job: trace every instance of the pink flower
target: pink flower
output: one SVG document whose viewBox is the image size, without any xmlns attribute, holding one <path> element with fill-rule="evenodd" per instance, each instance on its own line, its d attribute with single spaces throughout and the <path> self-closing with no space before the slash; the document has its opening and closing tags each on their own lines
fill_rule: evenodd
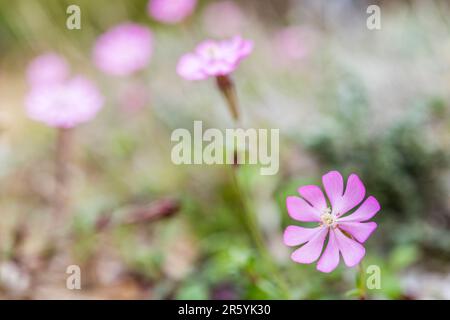
<svg viewBox="0 0 450 320">
<path fill-rule="evenodd" d="M 238 32 L 243 28 L 245 24 L 246 18 L 244 14 L 238 5 L 232 1 L 228 0 L 214 2 L 208 5 L 204 11 L 203 15 L 203 19 L 204 29 L 212 35 L 221 37 L 224 36 L 229 36 Z"/>
<path fill-rule="evenodd" d="M 311 48 L 314 44 L 314 36 L 313 31 L 305 27 L 295 26 L 291 26 L 283 29 L 279 31 L 275 34 L 274 38 L 275 58 L 278 59 L 283 56 L 282 62 L 286 60 L 290 61 L 294 61 L 303 59 L 311 52 Z"/>
<path fill-rule="evenodd" d="M 292 253 L 291 258 L 294 262 L 307 264 L 315 262 L 318 258 L 317 269 L 323 272 L 331 272 L 338 266 L 341 254 L 346 265 L 352 267 L 358 264 L 365 255 L 365 250 L 362 245 L 377 227 L 376 222 L 366 222 L 374 216 L 380 209 L 379 203 L 373 196 L 369 196 L 360 207 L 350 214 L 346 214 L 361 203 L 365 196 L 365 187 L 356 174 L 350 174 L 345 191 L 343 178 L 339 172 L 331 171 L 322 177 L 323 184 L 331 206 L 329 207 L 322 191 L 318 186 L 312 185 L 300 187 L 298 191 L 302 197 L 289 196 L 286 201 L 288 213 L 293 219 L 304 222 L 318 222 L 318 226 L 314 228 L 306 228 L 299 226 L 288 226 L 284 233 L 284 243 L 289 246 L 304 245 Z M 323 246 L 328 235 L 328 243 L 322 255 Z"/>
<path fill-rule="evenodd" d="M 33 119 L 44 123 L 51 127 L 66 128 L 70 128 L 90 120 L 96 115 L 103 105 L 103 98 L 93 83 L 89 80 L 81 76 L 77 76 L 64 82 L 32 87 L 26 98 L 25 102 L 28 116 Z"/>
<path fill-rule="evenodd" d="M 251 52 L 253 48 L 253 43 L 250 41 L 242 39 L 240 36 L 236 36 L 230 39 L 222 41 L 207 40 L 199 44 L 193 53 L 188 53 L 182 56 L 177 66 L 177 73 L 182 77 L 188 80 L 201 80 L 209 77 L 226 76 L 235 70 L 239 64 L 241 60 L 248 56 Z"/>
<path fill-rule="evenodd" d="M 55 53 L 50 52 L 39 56 L 32 60 L 27 69 L 27 80 L 30 85 L 42 85 L 60 82 L 64 80 L 68 77 L 69 73 L 69 67 L 65 59 L 61 56 Z"/>
<path fill-rule="evenodd" d="M 195 8 L 197 0 L 150 0 L 148 4 L 148 13 L 156 20 L 164 23 L 173 24 L 180 22 L 186 18 L 187 16 L 191 15 Z"/>
<path fill-rule="evenodd" d="M 93 54 L 94 63 L 100 69 L 106 73 L 121 76 L 129 75 L 136 71 L 143 69 L 148 65 L 152 54 L 153 46 L 153 37 L 151 32 L 147 27 L 132 23 L 123 23 L 112 28 L 98 38 L 94 47 Z"/>
</svg>

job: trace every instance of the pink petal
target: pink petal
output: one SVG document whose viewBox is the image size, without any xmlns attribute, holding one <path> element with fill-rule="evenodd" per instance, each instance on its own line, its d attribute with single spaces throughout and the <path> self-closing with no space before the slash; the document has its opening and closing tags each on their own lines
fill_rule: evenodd
<svg viewBox="0 0 450 320">
<path fill-rule="evenodd" d="M 323 245 L 329 228 L 325 227 L 319 227 L 322 229 L 316 233 L 312 239 L 300 248 L 293 252 L 291 256 L 292 260 L 298 263 L 303 263 L 307 264 L 316 261 L 319 257 L 322 251 Z"/>
<path fill-rule="evenodd" d="M 153 17 L 157 21 L 169 24 L 175 24 L 180 22 L 193 13 L 197 4 L 197 0 L 152 0 L 148 2 L 147 10 L 149 15 Z"/>
<path fill-rule="evenodd" d="M 298 197 L 293 196 L 289 196 L 286 200 L 287 210 L 290 216 L 294 219 L 299 221 L 308 222 L 320 222 L 320 212 L 309 204 L 303 199 Z"/>
<path fill-rule="evenodd" d="M 365 201 L 355 212 L 347 216 L 343 217 L 339 219 L 340 221 L 353 222 L 353 221 L 358 222 L 366 221 L 370 219 L 380 210 L 380 206 L 377 200 L 373 196 L 369 196 Z"/>
<path fill-rule="evenodd" d="M 239 51 L 240 61 L 243 57 L 244 58 L 250 54 L 252 52 L 253 48 L 253 42 L 251 41 L 245 40 L 241 38 L 240 41 L 240 46 Z"/>
<path fill-rule="evenodd" d="M 195 53 L 204 58 L 207 60 L 211 58 L 211 52 L 215 52 L 218 51 L 219 47 L 218 43 L 216 41 L 210 40 L 205 40 L 196 46 L 195 51 Z"/>
<path fill-rule="evenodd" d="M 339 222 L 339 228 L 347 232 L 351 235 L 357 240 L 361 243 L 365 242 L 376 228 L 377 228 L 377 224 L 374 222 L 363 223 L 357 222 Z"/>
<path fill-rule="evenodd" d="M 322 191 L 318 186 L 312 185 L 308 185 L 302 187 L 298 189 L 298 191 L 303 198 L 305 199 L 316 208 L 320 211 L 322 212 L 327 208 L 327 204 L 324 195 Z"/>
<path fill-rule="evenodd" d="M 330 171 L 322 177 L 322 180 L 324 187 L 333 209 L 338 206 L 341 200 L 343 193 L 343 188 L 344 188 L 342 175 L 336 171 Z"/>
<path fill-rule="evenodd" d="M 348 267 L 352 267 L 356 265 L 361 261 L 365 254 L 365 250 L 363 246 L 359 243 L 353 240 L 346 236 L 338 228 L 334 229 L 339 248 L 342 255 L 345 263 Z"/>
<path fill-rule="evenodd" d="M 236 69 L 237 65 L 228 63 L 228 62 L 221 60 L 212 60 L 204 63 L 203 69 L 205 73 L 206 74 L 211 76 L 226 75 L 230 74 L 232 72 Z"/>
<path fill-rule="evenodd" d="M 339 249 L 334 230 L 330 229 L 329 238 L 327 246 L 317 265 L 317 270 L 323 272 L 328 273 L 334 270 L 338 266 L 340 258 L 339 253 Z"/>
<path fill-rule="evenodd" d="M 284 234 L 284 243 L 288 246 L 295 246 L 300 245 L 312 239 L 316 233 L 320 231 L 322 227 L 310 228 L 304 228 L 299 226 L 295 226 L 291 225 L 286 228 Z"/>
<path fill-rule="evenodd" d="M 339 203 L 336 208 L 333 208 L 334 212 L 338 215 L 344 214 L 355 207 L 357 205 L 364 199 L 365 193 L 365 188 L 362 182 L 359 177 L 355 174 L 351 174 L 348 179 L 346 189 L 341 201 Z"/>
<path fill-rule="evenodd" d="M 177 73 L 182 77 L 188 80 L 202 80 L 208 77 L 202 70 L 203 64 L 202 60 L 198 56 L 194 54 L 189 53 L 182 56 L 179 61 L 177 67 Z"/>
<path fill-rule="evenodd" d="M 50 52 L 34 58 L 27 68 L 27 79 L 30 85 L 37 85 L 52 84 L 61 82 L 67 79 L 70 72 L 70 68 L 64 57 L 52 52 Z"/>
<path fill-rule="evenodd" d="M 146 26 L 134 23 L 126 22 L 113 27 L 99 37 L 96 42 L 93 49 L 93 55 L 94 63 L 99 69 L 108 74 L 119 76 L 126 76 L 143 69 L 149 64 L 153 51 L 153 36 L 151 31 Z"/>
</svg>

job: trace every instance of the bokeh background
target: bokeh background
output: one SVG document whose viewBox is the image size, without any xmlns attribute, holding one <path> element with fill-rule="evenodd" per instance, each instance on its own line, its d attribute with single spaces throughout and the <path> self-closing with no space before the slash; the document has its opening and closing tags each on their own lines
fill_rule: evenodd
<svg viewBox="0 0 450 320">
<path fill-rule="evenodd" d="M 368 298 L 393 299 L 450 299 L 450 108 L 450 7 L 447 1 L 254 0 L 228 1 L 229 13 L 211 6 L 221 1 L 199 1 L 194 13 L 180 24 L 170 25 L 157 22 L 148 15 L 145 0 L 70 0 L 0 0 L 0 298 L 66 299 L 279 299 L 352 299 L 356 270 L 340 266 L 331 275 L 317 272 L 314 265 L 297 265 L 288 258 L 292 250 L 282 244 L 283 227 L 291 223 L 285 208 L 285 196 L 295 194 L 298 185 L 319 184 L 322 175 L 332 169 L 360 175 L 369 193 L 377 197 L 383 207 L 375 219 L 379 227 L 366 244 L 365 265 L 376 264 L 382 269 L 382 289 L 368 291 Z M 229 128 L 234 126 L 213 81 L 189 82 L 176 75 L 177 59 L 205 38 L 225 38 L 238 34 L 253 40 L 256 48 L 233 75 L 246 128 L 280 128 L 280 172 L 274 176 L 260 176 L 258 168 L 243 165 L 238 174 L 247 191 L 248 201 L 273 265 L 269 266 L 261 257 L 240 214 L 242 203 L 226 166 L 175 166 L 170 159 L 172 131 L 177 128 L 192 129 L 194 120 L 203 120 L 206 127 Z M 62 227 L 54 228 L 51 204 L 54 185 L 55 130 L 27 118 L 23 100 L 28 88 L 25 77 L 28 61 L 47 51 L 55 51 L 68 59 L 74 72 L 86 74 L 97 83 L 107 103 L 94 120 L 76 129 L 74 150 L 69 163 L 71 210 Z M 114 25 L 130 20 L 150 27 L 154 36 L 154 54 L 147 69 L 128 77 L 110 77 L 95 68 L 90 55 L 96 38 Z M 71 4 L 79 4 L 82 14 L 82 30 L 66 29 L 66 7 Z M 66 289 L 66 267 L 75 263 L 82 271 L 82 290 Z M 380 5 L 382 30 L 367 30 L 367 5 Z M 55 250 L 47 245 L 53 233 L 64 233 Z M 279 277 L 283 278 L 285 288 L 278 285 Z"/>
</svg>

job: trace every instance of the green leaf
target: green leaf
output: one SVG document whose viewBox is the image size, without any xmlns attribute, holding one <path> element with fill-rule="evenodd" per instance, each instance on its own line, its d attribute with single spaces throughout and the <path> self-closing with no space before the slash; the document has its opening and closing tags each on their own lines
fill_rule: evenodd
<svg viewBox="0 0 450 320">
<path fill-rule="evenodd" d="M 359 297 L 359 293 L 360 293 L 359 289 L 355 289 L 357 288 L 350 290 L 345 293 L 345 296 L 350 298 L 354 298 Z"/>
<path fill-rule="evenodd" d="M 206 285 L 202 283 L 196 282 L 191 282 L 182 287 L 179 291 L 177 295 L 177 299 L 184 300 L 204 300 L 208 299 L 208 289 Z"/>
</svg>

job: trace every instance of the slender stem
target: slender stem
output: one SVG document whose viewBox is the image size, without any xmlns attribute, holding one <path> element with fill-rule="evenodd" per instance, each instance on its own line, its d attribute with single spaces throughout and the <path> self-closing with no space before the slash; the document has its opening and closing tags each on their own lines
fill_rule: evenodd
<svg viewBox="0 0 450 320">
<path fill-rule="evenodd" d="M 367 299 L 366 288 L 365 274 L 363 265 L 362 260 L 358 265 L 358 269 L 357 267 L 358 273 L 356 282 L 356 286 L 358 291 L 358 296 L 360 300 L 365 300 Z"/>
<path fill-rule="evenodd" d="M 53 207 L 55 219 L 58 223 L 62 223 L 69 211 L 69 174 L 68 165 L 71 157 L 72 147 L 72 129 L 58 128 L 57 134 L 56 147 L 55 170 L 55 186 L 53 203 Z"/>
<path fill-rule="evenodd" d="M 234 86 L 234 84 L 230 77 L 225 75 L 226 76 L 220 76 L 216 77 L 216 82 L 219 89 L 223 96 L 226 101 L 227 105 L 232 116 L 234 121 L 238 121 L 239 119 L 238 103 L 237 98 L 236 92 Z"/>
<path fill-rule="evenodd" d="M 267 249 L 264 241 L 264 237 L 258 225 L 254 211 L 250 207 L 250 201 L 245 188 L 240 183 L 238 174 L 239 164 L 235 163 L 232 169 L 232 175 L 233 183 L 240 200 L 242 209 L 240 211 L 246 224 L 252 239 L 261 257 L 264 261 L 266 266 L 269 267 L 272 274 L 280 289 L 283 293 L 286 299 L 290 299 L 290 293 L 288 287 L 277 266 L 274 262 L 270 253 Z M 238 109 L 239 110 L 236 92 L 234 85 L 230 77 L 225 75 L 226 76 L 218 76 L 216 79 L 217 87 L 222 94 L 226 102 L 235 124 L 236 126 L 240 121 Z M 235 155 L 237 155 L 237 150 L 235 150 Z"/>
<path fill-rule="evenodd" d="M 64 245 L 67 240 L 64 236 L 66 231 L 64 227 L 69 211 L 69 174 L 68 165 L 71 158 L 73 141 L 73 129 L 58 128 L 56 134 L 55 159 L 55 174 L 54 189 L 52 201 L 53 219 L 47 242 L 41 253 L 44 259 L 47 265 Z"/>
<path fill-rule="evenodd" d="M 282 291 L 286 299 L 290 299 L 290 293 L 286 283 L 271 255 L 266 246 L 263 235 L 258 225 L 254 212 L 251 208 L 246 191 L 239 181 L 238 173 L 239 167 L 233 165 L 232 172 L 232 177 L 234 186 L 239 197 L 239 201 L 241 202 L 242 210 L 239 211 L 242 213 L 243 219 L 247 225 L 247 228 L 256 247 L 260 256 L 268 267 L 281 291 Z"/>
</svg>

